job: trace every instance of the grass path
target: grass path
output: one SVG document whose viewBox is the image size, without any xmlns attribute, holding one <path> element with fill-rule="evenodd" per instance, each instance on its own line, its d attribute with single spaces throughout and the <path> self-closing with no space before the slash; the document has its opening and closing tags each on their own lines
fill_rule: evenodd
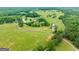
<svg viewBox="0 0 79 59">
<path fill-rule="evenodd" d="M 31 32 L 43 32 L 48 30 L 50 28 L 48 27 L 41 28 L 31 29 L 25 28 L 25 29 L 18 27 L 18 29 L 16 28 L 18 30 L 20 30 L 28 32 L 30 31 Z"/>
<path fill-rule="evenodd" d="M 70 41 L 64 38 L 62 40 L 71 46 L 75 51 L 79 51 Z"/>
</svg>

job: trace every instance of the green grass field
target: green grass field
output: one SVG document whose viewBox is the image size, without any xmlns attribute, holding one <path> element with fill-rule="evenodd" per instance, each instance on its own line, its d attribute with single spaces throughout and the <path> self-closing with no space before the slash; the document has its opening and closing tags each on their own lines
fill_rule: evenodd
<svg viewBox="0 0 79 59">
<path fill-rule="evenodd" d="M 47 43 L 48 39 L 48 36 L 51 35 L 51 29 L 50 31 L 49 27 L 34 27 L 26 26 L 26 24 L 23 28 L 19 29 L 17 28 L 17 24 L 13 23 L 15 24 L 6 24 L 0 25 L 0 48 L 8 48 L 12 51 L 23 51 L 28 50 L 26 51 L 30 50 L 29 51 L 31 50 L 39 44 L 43 44 L 43 45 Z M 57 17 L 53 19 L 50 17 L 46 17 L 46 15 L 51 14 L 51 12 L 47 12 L 39 11 L 37 13 L 41 15 L 43 17 L 50 23 L 52 23 L 52 22 L 56 24 L 58 28 L 58 30 L 62 30 L 62 32 L 65 28 L 65 27 L 61 20 L 58 19 L 59 16 L 64 14 L 60 12 L 53 12 L 57 14 L 55 15 L 59 15 Z M 65 51 L 68 50 L 66 51 L 71 51 L 75 49 L 71 49 L 73 48 L 67 44 L 66 43 L 62 41 L 62 43 L 60 43 L 60 45 L 56 47 L 57 52 L 58 51 L 62 51 L 60 50 Z"/>
<path fill-rule="evenodd" d="M 56 48 L 57 51 L 74 51 L 74 50 L 71 46 L 66 43 L 67 42 L 62 41 Z"/>
<path fill-rule="evenodd" d="M 0 37 L 0 48 L 9 48 L 11 50 L 32 50 L 36 45 L 40 43 L 41 44 L 45 44 L 46 42 L 46 38 L 47 40 L 48 35 L 50 35 L 50 32 L 48 31 L 41 31 L 43 32 L 36 31 L 32 32 L 34 31 L 30 32 L 32 31 L 27 31 L 19 29 L 16 29 L 16 25 L 14 24 L 3 24 L 5 25 L 0 25 L 0 34 L 1 32 Z M 31 29 L 32 29 L 32 28 L 31 27 Z"/>
</svg>

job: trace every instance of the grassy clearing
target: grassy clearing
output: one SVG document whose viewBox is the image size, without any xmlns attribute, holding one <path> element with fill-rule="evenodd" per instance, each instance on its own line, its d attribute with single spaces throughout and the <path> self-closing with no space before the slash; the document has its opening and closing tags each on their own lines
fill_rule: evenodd
<svg viewBox="0 0 79 59">
<path fill-rule="evenodd" d="M 14 24 L 3 24 L 5 25 L 0 25 L 0 34 L 1 32 L 0 37 L 0 48 L 9 48 L 11 50 L 32 50 L 36 45 L 40 43 L 41 44 L 45 44 L 46 42 L 46 38 L 47 40 L 48 35 L 50 35 L 49 31 L 43 31 L 45 32 L 41 31 L 43 32 L 31 32 L 27 31 L 19 30 L 16 29 L 16 25 Z M 32 28 L 31 27 L 31 29 L 32 29 Z"/>
<path fill-rule="evenodd" d="M 59 46 L 56 47 L 56 50 L 59 51 L 74 51 L 74 50 L 71 46 L 66 43 L 67 42 L 62 41 L 59 45 Z"/>
</svg>

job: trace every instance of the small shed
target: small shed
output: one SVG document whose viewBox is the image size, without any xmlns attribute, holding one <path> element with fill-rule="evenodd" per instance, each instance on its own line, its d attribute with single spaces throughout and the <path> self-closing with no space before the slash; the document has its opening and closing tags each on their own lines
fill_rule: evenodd
<svg viewBox="0 0 79 59">
<path fill-rule="evenodd" d="M 57 30 L 57 28 L 55 24 L 52 24 L 51 26 L 52 32 L 56 32 Z"/>
<path fill-rule="evenodd" d="M 23 23 L 26 23 L 26 19 L 25 21 L 26 17 L 24 16 L 22 16 L 22 19 Z"/>
</svg>

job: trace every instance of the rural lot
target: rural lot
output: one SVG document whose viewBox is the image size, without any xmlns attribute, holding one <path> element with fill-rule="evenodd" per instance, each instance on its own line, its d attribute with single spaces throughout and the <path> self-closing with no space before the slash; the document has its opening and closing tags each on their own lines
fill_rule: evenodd
<svg viewBox="0 0 79 59">
<path fill-rule="evenodd" d="M 65 7 L 67 8 L 62 7 L 58 8 L 58 7 L 32 7 L 34 8 L 30 7 L 0 7 L 0 48 L 8 49 L 10 51 L 78 51 L 79 45 L 79 19 L 78 14 L 79 16 L 78 12 L 79 14 L 79 8 L 71 8 Z"/>
</svg>

